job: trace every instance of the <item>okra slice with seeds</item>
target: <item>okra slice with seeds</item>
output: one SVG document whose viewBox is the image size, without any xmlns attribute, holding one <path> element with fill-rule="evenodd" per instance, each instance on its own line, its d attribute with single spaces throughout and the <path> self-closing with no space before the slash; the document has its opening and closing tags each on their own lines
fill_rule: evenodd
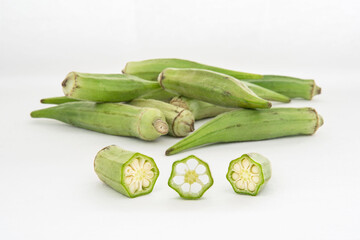
<svg viewBox="0 0 360 240">
<path fill-rule="evenodd" d="M 240 157 L 230 162 L 228 172 L 226 177 L 232 186 L 235 192 L 238 193 L 246 194 L 255 196 L 260 192 L 271 177 L 271 165 L 269 160 L 265 157 L 257 153 L 250 153 L 248 154 L 244 154 Z"/>
<path fill-rule="evenodd" d="M 99 151 L 95 158 L 94 165 L 94 169 L 99 178 L 105 183 L 115 190 L 131 198 L 143 195 L 148 194 L 152 191 L 158 177 L 159 171 L 155 162 L 152 158 L 142 154 L 125 150 L 115 145 L 106 147 Z"/>
<path fill-rule="evenodd" d="M 201 197 L 213 184 L 213 179 L 208 164 L 195 156 L 191 155 L 181 160 L 173 162 L 171 175 L 168 182 L 169 187 L 175 190 L 182 198 L 187 199 L 197 199 Z"/>
</svg>

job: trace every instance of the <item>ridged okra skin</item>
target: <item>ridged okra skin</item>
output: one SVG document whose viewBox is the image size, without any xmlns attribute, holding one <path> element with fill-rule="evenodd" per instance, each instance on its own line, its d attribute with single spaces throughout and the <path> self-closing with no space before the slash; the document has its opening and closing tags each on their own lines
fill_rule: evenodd
<svg viewBox="0 0 360 240">
<path fill-rule="evenodd" d="M 31 116 L 34 118 L 49 118 L 57 120 L 82 128 L 113 135 L 138 137 L 137 138 L 150 141 L 154 140 L 162 135 L 167 134 L 168 130 L 168 126 L 166 122 L 164 114 L 160 110 L 151 108 L 142 108 L 119 103 L 96 103 L 84 101 L 80 101 L 61 104 L 57 106 L 31 112 Z"/>
<path fill-rule="evenodd" d="M 159 109 L 164 115 L 168 125 L 169 129 L 168 134 L 175 137 L 183 137 L 187 135 L 194 130 L 194 124 L 195 120 L 193 115 L 190 111 L 180 107 L 175 106 L 171 104 L 156 100 L 152 99 L 134 99 L 130 104 L 135 106 L 142 107 L 147 107 Z"/>
<path fill-rule="evenodd" d="M 198 69 L 186 69 L 166 68 L 159 75 L 158 81 L 164 90 L 183 96 L 208 102 L 216 105 L 228 107 L 260 108 L 271 108 L 271 103 L 259 97 L 243 83 L 232 77 L 211 71 Z"/>
<path fill-rule="evenodd" d="M 274 91 L 287 96 L 290 98 L 302 98 L 307 100 L 311 100 L 315 95 L 321 94 L 321 87 L 317 86 L 314 80 L 310 79 L 302 79 L 290 77 L 271 75 L 265 75 L 260 79 L 248 79 L 243 81 L 255 84 Z"/>
<path fill-rule="evenodd" d="M 312 108 L 274 108 L 272 109 L 257 110 L 245 109 L 240 109 L 224 113 L 207 122 L 194 132 L 171 147 L 166 151 L 166 155 L 171 155 L 188 149 L 207 144 L 223 142 L 232 142 L 249 141 L 269 139 L 288 136 L 299 135 L 313 135 L 319 127 L 323 125 L 323 118 Z"/>
<path fill-rule="evenodd" d="M 40 102 L 44 104 L 61 104 L 71 102 L 73 102 L 82 101 L 77 99 L 67 97 L 65 96 L 60 96 L 58 97 L 53 97 L 41 99 Z"/>
<path fill-rule="evenodd" d="M 164 68 L 193 68 L 209 70 L 229 75 L 241 80 L 253 83 L 260 86 L 267 88 L 291 98 L 302 98 L 310 100 L 316 95 L 321 93 L 321 88 L 315 84 L 314 80 L 310 80 L 276 75 L 265 75 L 241 72 L 216 67 L 181 59 L 151 59 L 147 60 L 127 63 L 123 72 L 129 74 L 141 77 L 148 80 L 157 80 L 158 75 Z"/>
<path fill-rule="evenodd" d="M 132 198 L 151 193 L 159 175 L 159 171 L 155 162 L 152 158 L 140 153 L 128 151 L 113 145 L 101 149 L 97 154 L 94 161 L 94 169 L 99 178 L 105 183 L 115 190 L 128 197 Z"/>
<path fill-rule="evenodd" d="M 175 161 L 172 166 L 172 171 L 168 183 L 169 187 L 175 190 L 182 198 L 192 200 L 202 197 L 205 192 L 213 185 L 213 179 L 208 164 L 195 156 L 191 155 L 181 160 Z"/>
<path fill-rule="evenodd" d="M 161 88 L 157 89 L 156 89 L 144 94 L 145 95 L 142 95 L 138 98 L 145 99 L 152 99 L 161 101 L 166 102 L 170 102 L 170 101 L 173 97 L 177 96 L 177 95 L 166 91 Z"/>
<path fill-rule="evenodd" d="M 244 154 L 240 157 L 230 162 L 227 175 L 225 176 L 230 183 L 236 193 L 246 194 L 250 195 L 255 196 L 262 190 L 271 177 L 272 172 L 271 165 L 270 161 L 265 157 L 260 154 L 256 153 L 247 153 L 249 154 Z"/>
<path fill-rule="evenodd" d="M 188 98 L 181 96 L 178 97 L 174 97 L 170 102 L 172 105 L 187 109 L 192 112 L 193 116 L 194 116 L 195 120 L 199 120 L 207 118 L 214 117 L 222 113 L 235 110 L 238 108 L 230 108 L 218 106 L 213 104 L 198 100 Z"/>
<path fill-rule="evenodd" d="M 215 67 L 199 63 L 192 61 L 181 59 L 171 58 L 163 59 L 151 59 L 142 61 L 138 61 L 128 62 L 123 70 L 123 73 L 138 76 L 144 79 L 156 81 L 159 74 L 161 72 L 166 68 L 193 68 L 209 70 L 213 71 L 227 74 L 240 79 L 253 79 L 262 78 L 262 75 L 242 72 L 227 70 L 224 72 L 225 69 Z"/>
<path fill-rule="evenodd" d="M 130 101 L 152 90 L 161 88 L 158 83 L 145 80 L 135 76 L 120 74 L 94 74 L 74 72 L 70 72 L 62 83 L 63 91 L 67 97 L 98 102 L 123 102 Z"/>
<path fill-rule="evenodd" d="M 249 82 L 242 81 L 244 84 L 258 96 L 266 100 L 273 101 L 282 102 L 284 103 L 288 103 L 292 100 L 290 98 L 284 95 L 266 88 Z"/>
</svg>

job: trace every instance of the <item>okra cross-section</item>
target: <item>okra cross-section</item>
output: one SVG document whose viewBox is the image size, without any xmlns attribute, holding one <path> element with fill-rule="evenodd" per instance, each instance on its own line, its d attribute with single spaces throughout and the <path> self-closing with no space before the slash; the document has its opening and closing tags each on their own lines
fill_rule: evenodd
<svg viewBox="0 0 360 240">
<path fill-rule="evenodd" d="M 230 162 L 229 169 L 228 168 L 227 178 L 236 193 L 240 193 L 252 195 L 254 196 L 257 195 L 271 177 L 271 165 L 269 160 L 263 156 L 257 153 L 248 153 L 250 154 L 245 154 L 238 158 Z"/>
<path fill-rule="evenodd" d="M 195 156 L 192 155 L 180 160 L 173 163 L 171 175 L 168 182 L 169 187 L 175 190 L 182 198 L 189 199 L 197 199 L 201 197 L 213 184 L 213 179 L 208 164 Z"/>
<path fill-rule="evenodd" d="M 95 158 L 94 167 L 96 173 L 101 180 L 115 190 L 131 198 L 150 193 L 152 191 L 159 174 L 159 171 L 153 159 L 147 156 L 142 154 L 124 150 L 114 145 L 111 145 L 99 151 Z"/>
</svg>

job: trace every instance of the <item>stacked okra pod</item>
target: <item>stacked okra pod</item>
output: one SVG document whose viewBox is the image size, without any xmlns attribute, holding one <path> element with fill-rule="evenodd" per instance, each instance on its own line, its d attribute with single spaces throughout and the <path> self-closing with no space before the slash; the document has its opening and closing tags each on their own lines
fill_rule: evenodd
<svg viewBox="0 0 360 240">
<path fill-rule="evenodd" d="M 185 138 L 166 150 L 166 155 L 170 155 L 199 146 L 217 143 L 261 140 L 296 135 L 312 135 L 323 123 L 322 117 L 312 108 L 272 108 L 271 100 L 288 104 L 293 97 L 310 100 L 316 95 L 321 93 L 321 88 L 317 86 L 313 80 L 274 75 L 262 75 L 229 70 L 180 59 L 152 59 L 143 61 L 127 63 L 122 74 L 98 74 L 70 72 L 61 83 L 65 96 L 42 99 L 41 103 L 58 105 L 31 112 L 33 118 L 52 118 L 82 128 L 113 135 L 133 137 L 152 142 L 162 135 Z M 112 145 L 101 151 L 95 159 L 95 170 L 100 179 L 118 191 L 130 197 L 134 197 L 151 192 L 159 172 L 153 159 L 139 153 L 128 152 Z M 257 154 L 246 154 L 230 163 L 227 177 L 236 192 L 256 195 L 270 177 L 271 173 L 270 165 L 265 158 Z M 206 163 L 194 156 L 182 160 L 174 163 L 174 168 L 168 185 L 177 191 L 182 197 L 191 199 L 200 197 L 213 183 L 209 167 Z M 178 166 L 185 166 L 190 160 L 197 162 L 197 166 L 203 166 L 203 172 L 188 168 L 181 172 Z M 194 130 L 194 122 L 197 120 L 215 117 L 207 122 L 198 129 Z M 207 181 L 201 179 L 201 173 Z M 182 181 L 176 181 L 180 177 Z"/>
</svg>

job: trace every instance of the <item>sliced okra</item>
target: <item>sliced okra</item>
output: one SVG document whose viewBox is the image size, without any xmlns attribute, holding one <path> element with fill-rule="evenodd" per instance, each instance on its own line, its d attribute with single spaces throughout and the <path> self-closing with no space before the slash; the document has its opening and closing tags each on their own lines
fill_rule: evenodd
<svg viewBox="0 0 360 240">
<path fill-rule="evenodd" d="M 244 154 L 240 157 L 230 162 L 228 172 L 226 177 L 232 186 L 235 192 L 254 196 L 258 194 L 268 181 L 271 177 L 271 165 L 269 160 L 263 156 L 257 153 L 251 153 L 247 154 Z"/>
<path fill-rule="evenodd" d="M 106 147 L 99 151 L 95 158 L 94 165 L 95 172 L 101 180 L 115 190 L 131 198 L 143 195 L 148 194 L 152 191 L 159 174 L 159 171 L 155 162 L 152 158 L 142 154 L 124 150 L 114 145 Z"/>
<path fill-rule="evenodd" d="M 208 164 L 195 156 L 191 155 L 181 160 L 173 162 L 171 175 L 168 182 L 169 187 L 175 190 L 182 198 L 189 199 L 197 199 L 201 197 L 213 184 L 213 179 Z"/>
</svg>

